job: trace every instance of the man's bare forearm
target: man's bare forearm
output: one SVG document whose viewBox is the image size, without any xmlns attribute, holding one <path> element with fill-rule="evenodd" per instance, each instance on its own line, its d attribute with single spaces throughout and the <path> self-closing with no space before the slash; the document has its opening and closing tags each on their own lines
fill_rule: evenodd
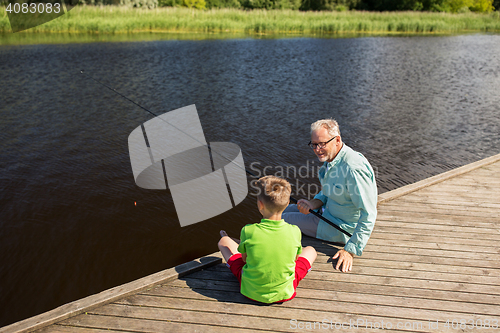
<svg viewBox="0 0 500 333">
<path fill-rule="evenodd" d="M 321 207 L 322 205 L 323 207 L 323 202 L 321 200 L 317 199 L 314 199 L 310 201 L 312 208 L 310 209 L 315 210 Z"/>
</svg>

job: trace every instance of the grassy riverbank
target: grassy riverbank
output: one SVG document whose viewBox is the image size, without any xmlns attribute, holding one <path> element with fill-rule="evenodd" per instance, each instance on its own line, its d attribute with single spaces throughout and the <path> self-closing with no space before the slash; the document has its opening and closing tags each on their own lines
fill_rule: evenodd
<svg viewBox="0 0 500 333">
<path fill-rule="evenodd" d="M 208 10 L 206 11 L 167 7 L 150 10 L 108 6 L 104 7 L 83 6 L 75 8 L 62 17 L 20 33 L 22 34 L 43 33 L 103 34 L 142 33 L 148 32 L 248 34 L 246 35 L 268 34 L 332 35 L 349 33 L 392 34 L 411 34 L 485 32 L 500 32 L 500 12 L 485 14 L 466 13 L 460 14 L 417 12 L 363 12 L 357 11 L 335 12 L 303 12 L 287 10 L 266 11 L 262 10 L 245 11 L 233 9 Z M 0 8 L 0 33 L 5 34 L 11 32 L 4 6 Z"/>
</svg>

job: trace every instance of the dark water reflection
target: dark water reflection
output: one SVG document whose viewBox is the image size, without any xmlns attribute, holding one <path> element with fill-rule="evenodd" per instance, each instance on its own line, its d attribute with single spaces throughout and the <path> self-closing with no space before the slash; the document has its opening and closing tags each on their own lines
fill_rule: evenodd
<svg viewBox="0 0 500 333">
<path fill-rule="evenodd" d="M 278 166 L 318 168 L 318 164 L 308 146 L 310 122 L 320 118 L 333 117 L 339 121 L 345 143 L 365 154 L 377 171 L 379 192 L 387 191 L 498 153 L 500 125 L 500 36 L 470 36 L 394 38 L 181 41 L 21 46 L 0 47 L 0 171 L 0 326 L 49 310 L 59 305 L 215 251 L 219 230 L 223 228 L 236 237 L 242 225 L 258 221 L 254 198 L 250 196 L 236 208 L 208 221 L 180 229 L 169 191 L 140 190 L 134 183 L 128 154 L 127 137 L 132 130 L 151 117 L 145 112 L 79 74 L 80 68 L 111 85 L 154 112 L 160 113 L 196 103 L 207 141 L 231 141 L 241 146 L 247 167 L 256 171 L 268 166 L 268 174 L 280 171 Z M 317 182 L 311 171 L 298 180 L 289 174 L 298 198 L 307 195 L 296 189 Z"/>
</svg>

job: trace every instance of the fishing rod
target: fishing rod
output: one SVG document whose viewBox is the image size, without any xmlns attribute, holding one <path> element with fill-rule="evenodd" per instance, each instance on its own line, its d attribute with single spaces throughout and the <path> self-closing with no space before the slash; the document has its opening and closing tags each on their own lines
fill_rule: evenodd
<svg viewBox="0 0 500 333">
<path fill-rule="evenodd" d="M 154 116 L 159 117 L 156 114 L 144 107 L 122 94 L 115 89 L 105 84 L 94 78 L 88 74 L 83 70 L 81 70 L 80 73 L 112 91 Z M 336 224 L 327 219 L 317 212 L 309 208 L 309 213 L 311 213 L 322 220 L 349 237 L 353 236 L 349 232 L 345 231 Z M 239 165 L 233 161 L 220 154 L 214 150 L 210 149 L 230 162 L 236 164 L 239 168 L 243 169 L 246 173 L 256 178 L 260 178 L 253 173 L 249 171 L 243 166 L 243 167 Z M 201 142 L 200 141 L 167 121 L 165 119 L 159 118 L 165 122 L 193 139 L 203 145 L 206 144 Z M 290 196 L 290 200 L 297 204 L 298 200 Z"/>
</svg>

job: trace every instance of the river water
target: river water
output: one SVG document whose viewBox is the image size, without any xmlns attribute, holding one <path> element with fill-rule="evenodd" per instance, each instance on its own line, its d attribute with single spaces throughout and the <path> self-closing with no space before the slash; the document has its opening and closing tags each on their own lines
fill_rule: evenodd
<svg viewBox="0 0 500 333">
<path fill-rule="evenodd" d="M 282 170 L 294 187 L 294 196 L 301 198 L 314 194 L 318 163 L 308 146 L 310 122 L 331 116 L 339 121 L 344 142 L 367 157 L 376 171 L 379 193 L 399 187 L 496 154 L 500 153 L 500 35 L 469 35 L 442 37 L 386 37 L 327 39 L 312 38 L 134 42 L 46 45 L 4 46 L 0 47 L 0 325 L 5 325 L 51 309 L 57 306 L 216 251 L 219 230 L 224 229 L 237 238 L 242 225 L 259 221 L 254 198 L 250 195 L 234 209 L 209 220 L 180 228 L 169 190 L 144 190 L 135 185 L 128 153 L 128 134 L 153 116 L 79 73 L 82 69 L 157 114 L 196 103 L 207 142 L 224 141 L 239 144 L 247 167 L 255 173 L 279 174 Z"/>
</svg>

